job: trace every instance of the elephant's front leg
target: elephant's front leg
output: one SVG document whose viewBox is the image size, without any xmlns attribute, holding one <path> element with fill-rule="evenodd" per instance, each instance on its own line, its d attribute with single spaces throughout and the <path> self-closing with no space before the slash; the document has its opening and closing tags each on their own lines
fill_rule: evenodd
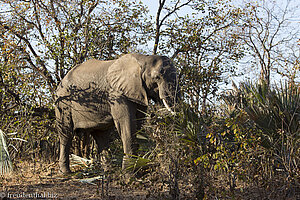
<svg viewBox="0 0 300 200">
<path fill-rule="evenodd" d="M 126 99 L 126 98 L 121 97 L 111 103 L 111 113 L 113 117 L 115 124 L 116 127 L 121 137 L 121 138 L 123 145 L 124 155 L 122 167 L 124 170 L 126 167 L 127 159 L 130 155 L 134 155 L 136 152 L 136 128 L 136 116 L 137 108 L 136 104 Z"/>
</svg>

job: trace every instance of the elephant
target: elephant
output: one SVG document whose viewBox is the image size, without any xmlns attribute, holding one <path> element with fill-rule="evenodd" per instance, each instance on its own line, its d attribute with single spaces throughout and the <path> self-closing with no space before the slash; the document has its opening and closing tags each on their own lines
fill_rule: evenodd
<svg viewBox="0 0 300 200">
<path fill-rule="evenodd" d="M 165 56 L 151 55 L 145 55 L 134 53 L 123 55 L 117 59 L 104 61 L 93 59 L 87 61 L 71 69 L 61 81 L 56 90 L 55 106 L 56 124 L 60 142 L 59 165 L 61 172 L 65 174 L 71 173 L 69 165 L 69 154 L 73 136 L 78 130 L 86 134 L 91 134 L 97 144 L 99 154 L 108 147 L 112 131 L 116 129 L 121 138 L 124 153 L 123 164 L 123 169 L 126 161 L 126 156 L 135 154 L 137 150 L 136 133 L 141 127 L 149 103 L 158 103 L 165 106 L 166 109 L 174 114 L 172 109 L 177 100 L 178 88 L 178 83 L 176 69 L 169 58 Z"/>
</svg>

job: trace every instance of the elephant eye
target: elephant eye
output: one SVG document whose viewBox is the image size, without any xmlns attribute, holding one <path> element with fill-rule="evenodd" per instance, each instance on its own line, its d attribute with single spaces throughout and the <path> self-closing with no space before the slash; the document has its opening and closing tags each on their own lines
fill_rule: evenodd
<svg viewBox="0 0 300 200">
<path fill-rule="evenodd" d="M 161 68 L 159 73 L 162 74 L 166 73 L 164 72 L 166 71 L 162 68 Z"/>
<path fill-rule="evenodd" d="M 152 73 L 151 78 L 156 81 L 160 79 L 161 75 L 161 74 L 160 70 L 154 70 Z"/>
</svg>

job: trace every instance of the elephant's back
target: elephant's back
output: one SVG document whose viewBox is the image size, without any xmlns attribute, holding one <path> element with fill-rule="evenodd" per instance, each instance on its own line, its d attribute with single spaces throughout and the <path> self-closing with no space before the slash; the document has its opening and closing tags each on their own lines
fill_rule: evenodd
<svg viewBox="0 0 300 200">
<path fill-rule="evenodd" d="M 109 67 L 114 61 L 102 61 L 94 59 L 91 59 L 75 67 L 71 70 L 69 72 L 66 76 L 67 79 L 72 82 L 77 82 L 79 83 L 83 81 L 84 82 L 88 81 L 89 82 L 96 82 L 105 78 L 106 75 Z"/>
<path fill-rule="evenodd" d="M 88 60 L 83 63 L 76 66 L 71 70 L 70 70 L 68 74 L 72 75 L 74 73 L 79 73 L 77 72 L 84 73 L 93 73 L 105 70 L 107 70 L 109 66 L 113 64 L 115 61 L 116 60 L 112 60 L 104 61 L 95 59 L 92 59 Z"/>
<path fill-rule="evenodd" d="M 73 87 L 77 87 L 83 89 L 88 88 L 92 86 L 97 85 L 97 88 L 105 90 L 107 85 L 106 80 L 106 76 L 109 66 L 115 61 L 102 61 L 95 59 L 91 59 L 81 64 L 76 66 L 69 71 L 63 79 L 59 87 L 63 87 L 67 88 L 71 86 Z"/>
</svg>

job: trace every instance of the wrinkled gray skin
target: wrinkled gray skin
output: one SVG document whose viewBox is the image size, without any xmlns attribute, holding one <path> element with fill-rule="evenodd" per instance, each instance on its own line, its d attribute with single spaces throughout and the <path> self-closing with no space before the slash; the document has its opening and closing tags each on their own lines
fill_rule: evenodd
<svg viewBox="0 0 300 200">
<path fill-rule="evenodd" d="M 97 142 L 99 153 L 103 150 L 108 147 L 111 133 L 115 126 L 121 137 L 122 142 L 125 155 L 134 155 L 136 150 L 136 131 L 141 128 L 141 119 L 143 119 L 148 103 L 149 99 L 162 103 L 169 109 L 174 105 L 174 101 L 177 88 L 176 71 L 168 58 L 160 56 L 149 56 L 137 54 L 127 54 L 116 60 L 106 61 L 90 60 L 70 70 L 61 82 L 57 89 L 57 98 L 55 104 L 57 127 L 60 139 L 60 155 L 59 162 L 60 170 L 64 173 L 70 173 L 69 160 L 70 147 L 74 132 L 79 131 L 85 133 L 91 134 Z"/>
</svg>

